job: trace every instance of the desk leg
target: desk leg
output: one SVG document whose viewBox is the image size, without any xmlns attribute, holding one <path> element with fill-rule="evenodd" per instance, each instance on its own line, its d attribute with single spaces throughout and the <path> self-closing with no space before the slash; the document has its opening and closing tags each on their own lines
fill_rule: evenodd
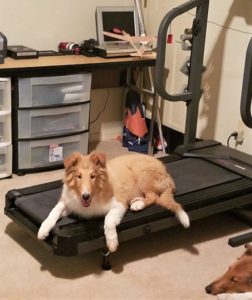
<svg viewBox="0 0 252 300">
<path fill-rule="evenodd" d="M 126 102 L 127 94 L 129 90 L 131 78 L 131 68 L 127 68 L 126 75 L 126 85 L 124 93 L 122 108 L 122 123 L 121 138 L 122 144 L 123 142 L 123 133 L 124 123 L 126 108 Z"/>
<path fill-rule="evenodd" d="M 158 104 L 159 96 L 155 90 L 154 92 L 153 100 L 152 111 L 152 115 L 150 124 L 149 135 L 148 152 L 149 155 L 153 155 L 154 153 L 154 134 L 154 127 L 157 116 Z"/>
<path fill-rule="evenodd" d="M 155 94 L 153 78 L 152 74 L 151 69 L 152 68 L 148 67 L 148 72 L 151 88 L 151 90 L 153 94 L 152 99 L 153 97 L 153 107 L 152 114 L 154 114 L 155 120 L 154 118 L 154 123 L 150 126 L 152 126 L 152 132 L 149 137 L 150 139 L 151 137 L 150 143 L 151 141 L 151 145 L 148 146 L 148 153 L 149 155 L 153 155 L 154 152 L 153 147 L 154 143 L 153 134 L 153 129 L 155 122 L 156 121 L 157 121 L 158 131 L 162 146 L 162 151 L 164 154 L 166 153 L 165 148 L 164 139 L 162 129 L 162 125 L 159 111 L 158 107 L 158 103 L 160 98 L 158 95 L 156 101 L 155 98 Z M 154 108 L 154 102 L 156 102 L 156 108 Z M 155 109 L 155 113 L 154 111 Z M 152 149 L 151 147 L 152 145 Z M 153 117 L 152 118 L 153 120 Z"/>
<path fill-rule="evenodd" d="M 159 135 L 162 143 L 162 147 L 163 153 L 165 153 L 164 142 L 162 131 L 162 126 L 158 109 L 159 96 L 155 91 L 152 77 L 151 70 L 152 69 L 148 68 L 148 72 L 151 88 L 151 90 L 144 89 L 143 86 L 143 70 L 140 70 L 140 75 L 137 81 L 136 79 L 135 85 L 132 84 L 130 78 L 131 80 L 131 69 L 127 67 L 127 76 L 125 94 L 123 108 L 125 107 L 125 101 L 127 93 L 129 89 L 135 90 L 141 94 L 141 98 L 144 93 L 151 95 L 153 99 L 152 111 L 149 132 L 148 152 L 149 156 L 154 154 L 154 126 L 156 121 L 158 125 L 158 127 Z M 138 88 L 137 84 L 138 82 L 139 86 Z"/>
</svg>

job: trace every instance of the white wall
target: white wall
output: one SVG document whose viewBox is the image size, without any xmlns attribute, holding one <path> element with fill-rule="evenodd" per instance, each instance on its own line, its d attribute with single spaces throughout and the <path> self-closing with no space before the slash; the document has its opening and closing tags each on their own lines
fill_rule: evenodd
<svg viewBox="0 0 252 300">
<path fill-rule="evenodd" d="M 243 145 L 238 147 L 238 149 L 251 154 L 252 150 L 252 130 L 242 125 L 239 108 L 246 49 L 252 33 L 252 0 L 210 0 L 209 17 L 204 64 L 208 68 L 204 75 L 203 85 L 205 93 L 201 100 L 200 119 L 197 136 L 203 138 L 213 138 L 218 140 L 225 144 L 230 133 L 241 128 L 244 130 L 245 138 Z M 168 47 L 169 56 L 167 60 L 167 64 L 170 70 L 170 76 L 168 77 L 167 86 L 172 91 L 178 91 L 183 85 L 186 80 L 180 72 L 174 70 L 183 64 L 183 57 L 188 53 L 179 51 L 179 36 L 183 32 L 185 27 L 192 21 L 193 17 L 187 14 L 184 18 L 172 23 L 172 31 L 174 35 L 174 43 Z M 148 6 L 144 11 L 146 24 L 149 34 L 157 34 L 159 24 L 163 16 L 172 8 L 185 2 L 181 0 L 157 0 L 153 1 L 148 1 Z M 184 117 L 185 107 L 183 103 L 175 104 L 171 104 L 167 102 L 162 103 L 163 109 L 163 123 L 166 125 L 182 131 L 184 130 Z M 244 33 L 222 28 L 214 23 L 251 33 L 251 34 Z"/>
<path fill-rule="evenodd" d="M 121 129 L 122 123 L 122 108 L 124 93 L 124 88 L 115 88 L 113 89 L 100 89 L 92 90 L 91 96 L 92 102 L 91 101 L 90 118 L 90 142 L 102 140 L 106 140 L 115 138 L 123 133 Z M 92 121 L 96 120 L 99 114 L 100 114 L 98 121 L 94 122 Z M 105 111 L 101 114 L 99 113 L 105 109 Z"/>
<path fill-rule="evenodd" d="M 39 49 L 56 49 L 59 41 L 74 41 L 78 42 L 96 36 L 95 27 L 95 7 L 102 5 L 134 5 L 134 0 L 111 0 L 107 1 L 97 0 L 52 0 L 16 0 L 8 1 L 0 0 L 1 5 L 0 16 L 0 29 L 8 38 L 9 44 L 22 44 Z M 204 76 L 203 86 L 205 90 L 201 103 L 200 119 L 198 133 L 198 137 L 207 138 L 215 138 L 225 144 L 230 133 L 240 128 L 241 120 L 239 113 L 239 105 L 246 48 L 251 35 L 221 28 L 213 23 L 208 23 L 205 57 L 205 63 L 207 70 Z M 252 33 L 252 0 L 210 0 L 209 20 L 223 25 Z M 187 53 L 179 51 L 180 45 L 177 41 L 184 28 L 191 25 L 192 16 L 186 14 L 186 17 L 173 23 L 172 28 L 174 35 L 174 43 L 169 48 L 169 56 L 167 60 L 172 76 L 168 77 L 167 83 L 170 88 L 175 91 L 181 90 L 186 80 L 180 72 L 175 71 L 182 63 Z M 172 8 L 185 2 L 184 0 L 147 0 L 147 9 L 144 9 L 145 21 L 148 33 L 156 35 L 162 17 Z M 162 116 L 164 124 L 184 131 L 184 104 L 171 104 L 167 102 L 162 103 L 163 111 Z M 244 127 L 245 135 L 245 142 L 237 148 L 250 154 L 252 147 L 252 130 Z M 93 115 L 103 107 L 104 97 L 99 101 L 100 93 L 92 93 L 92 97 L 96 98 L 95 103 L 96 109 L 91 111 Z M 118 116 L 104 117 L 103 122 L 109 122 L 116 119 L 120 120 L 120 109 L 116 109 Z M 111 99 L 118 99 L 118 91 L 111 90 Z M 103 127 L 100 121 L 92 128 L 95 132 Z M 106 89 L 101 93 L 106 94 Z M 120 101 L 116 101 L 119 106 Z"/>
<path fill-rule="evenodd" d="M 57 46 L 60 41 L 70 41 L 79 42 L 92 37 L 96 39 L 95 14 L 96 6 L 123 5 L 134 5 L 134 0 L 110 0 L 106 1 L 102 0 L 41 0 L 14 0 L 8 1 L 0 0 L 1 7 L 0 12 L 0 30 L 7 36 L 9 45 L 18 44 L 24 44 L 39 50 L 51 49 L 56 50 Z"/>
<path fill-rule="evenodd" d="M 0 31 L 7 36 L 9 45 L 22 44 L 40 50 L 49 50 L 47 49 L 57 50 L 58 43 L 62 41 L 80 42 L 86 39 L 92 38 L 96 38 L 95 12 L 96 6 L 124 6 L 134 5 L 134 0 L 110 0 L 106 1 L 102 0 L 40 0 L 14 0 L 8 1 L 0 0 L 1 7 L 0 12 Z M 90 127 L 90 136 L 91 140 L 98 138 L 102 139 L 116 136 L 121 133 L 119 125 L 122 117 L 121 112 L 121 107 L 123 95 L 123 88 L 109 90 L 110 95 L 108 103 L 108 108 L 94 124 Z M 93 90 L 91 96 L 91 120 L 95 118 L 102 109 L 104 105 L 108 91 L 107 89 Z"/>
</svg>

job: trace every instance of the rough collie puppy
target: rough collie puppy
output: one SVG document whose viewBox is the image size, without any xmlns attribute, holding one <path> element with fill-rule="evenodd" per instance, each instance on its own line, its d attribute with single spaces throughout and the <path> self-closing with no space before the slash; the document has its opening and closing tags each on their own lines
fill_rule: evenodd
<svg viewBox="0 0 252 300">
<path fill-rule="evenodd" d="M 214 295 L 221 294 L 218 299 L 248 299 L 252 300 L 252 293 L 246 293 L 248 292 L 252 292 L 252 246 L 248 244 L 245 245 L 246 251 L 236 262 L 231 265 L 225 273 L 205 288 L 207 293 Z M 245 293 L 240 295 L 236 293 Z M 226 292 L 228 294 L 222 294 Z M 231 295 L 229 293 L 235 293 Z"/>
<path fill-rule="evenodd" d="M 84 156 L 77 152 L 64 159 L 65 173 L 63 191 L 58 203 L 50 213 L 39 229 L 38 235 L 38 239 L 45 239 L 59 218 L 73 213 L 85 218 L 97 216 L 105 216 L 104 229 L 107 247 L 112 252 L 116 251 L 118 244 L 116 226 L 120 223 L 128 208 L 135 211 L 141 210 L 145 207 L 152 204 L 158 204 L 172 211 L 185 228 L 189 227 L 190 223 L 188 215 L 178 203 L 174 200 L 175 184 L 162 163 L 156 159 L 150 156 L 142 154 L 136 154 L 120 156 L 106 162 L 106 157 L 104 153 L 100 153 L 92 152 L 91 154 Z"/>
</svg>

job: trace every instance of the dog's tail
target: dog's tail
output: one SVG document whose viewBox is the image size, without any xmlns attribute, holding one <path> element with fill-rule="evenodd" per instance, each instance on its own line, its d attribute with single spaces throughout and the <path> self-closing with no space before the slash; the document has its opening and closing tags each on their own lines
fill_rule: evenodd
<svg viewBox="0 0 252 300">
<path fill-rule="evenodd" d="M 175 214 L 177 218 L 184 227 L 187 228 L 190 226 L 190 220 L 188 215 L 184 210 L 182 206 L 177 202 L 174 199 L 172 190 L 170 188 L 166 190 L 160 195 L 158 203 L 159 205 L 170 210 Z"/>
</svg>

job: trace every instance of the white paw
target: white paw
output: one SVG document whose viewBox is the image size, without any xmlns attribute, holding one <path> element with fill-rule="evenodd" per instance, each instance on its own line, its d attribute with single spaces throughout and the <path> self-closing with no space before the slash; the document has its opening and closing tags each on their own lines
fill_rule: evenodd
<svg viewBox="0 0 252 300">
<path fill-rule="evenodd" d="M 143 209 L 145 208 L 145 204 L 143 200 L 143 198 L 139 197 L 140 198 L 135 198 L 131 201 L 134 202 L 130 205 L 130 209 L 134 211 L 138 211 Z"/>
<path fill-rule="evenodd" d="M 176 215 L 178 219 L 185 228 L 188 228 L 190 226 L 190 222 L 188 214 L 183 210 L 180 210 Z"/>
<path fill-rule="evenodd" d="M 118 240 L 117 238 L 113 239 L 107 239 L 106 242 L 108 249 L 110 252 L 115 252 L 117 249 L 119 245 Z"/>
<path fill-rule="evenodd" d="M 38 232 L 37 237 L 39 240 L 43 240 L 47 238 L 49 235 L 51 228 L 52 227 L 47 225 L 49 224 L 46 224 L 45 222 L 43 223 L 42 224 Z"/>
</svg>

